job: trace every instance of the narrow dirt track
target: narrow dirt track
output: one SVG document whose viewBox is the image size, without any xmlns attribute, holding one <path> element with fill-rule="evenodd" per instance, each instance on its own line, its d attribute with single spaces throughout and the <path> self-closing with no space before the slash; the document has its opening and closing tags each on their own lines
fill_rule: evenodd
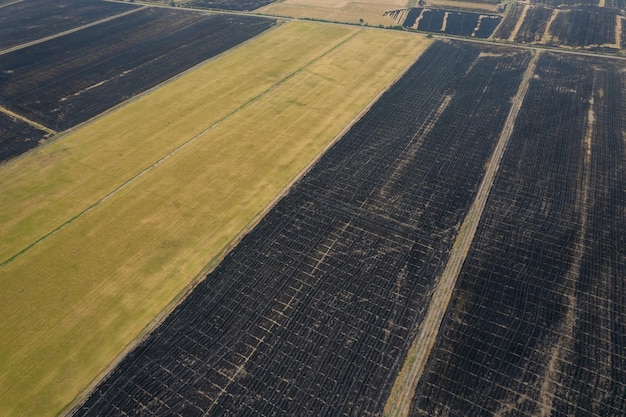
<svg viewBox="0 0 626 417">
<path fill-rule="evenodd" d="M 384 409 L 384 416 L 402 417 L 408 416 L 412 399 L 421 376 L 436 341 L 443 318 L 446 312 L 462 266 L 468 253 L 503 155 L 512 132 L 536 65 L 540 53 L 535 53 L 531 59 L 521 81 L 499 139 L 480 186 L 475 199 L 466 216 L 451 252 L 446 266 L 432 297 L 425 317 L 421 325 L 417 336 L 413 342 Z"/>
<path fill-rule="evenodd" d="M 47 127 L 29 119 L 22 116 L 5 108 L 0 105 L 0 113 L 3 113 L 13 117 L 26 123 L 38 129 L 46 132 L 50 134 L 56 134 L 57 132 Z"/>
</svg>

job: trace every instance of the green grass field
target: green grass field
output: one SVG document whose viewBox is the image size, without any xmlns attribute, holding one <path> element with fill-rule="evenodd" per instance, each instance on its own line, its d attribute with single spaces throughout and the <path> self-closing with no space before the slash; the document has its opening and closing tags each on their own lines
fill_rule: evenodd
<svg viewBox="0 0 626 417">
<path fill-rule="evenodd" d="M 124 350 L 146 330 L 225 250 L 347 125 L 419 55 L 429 41 L 415 34 L 319 24 L 292 22 L 263 35 L 58 140 L 0 167 L 0 284 L 4 290 L 0 293 L 0 364 L 0 416 L 53 416 L 62 412 L 112 365 Z"/>
</svg>

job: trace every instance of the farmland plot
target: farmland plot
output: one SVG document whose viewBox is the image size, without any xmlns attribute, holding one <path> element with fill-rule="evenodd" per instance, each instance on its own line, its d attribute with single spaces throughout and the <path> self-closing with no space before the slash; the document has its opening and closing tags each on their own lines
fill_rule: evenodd
<svg viewBox="0 0 626 417">
<path fill-rule="evenodd" d="M 515 38 L 515 42 L 527 43 L 538 42 L 542 41 L 551 17 L 554 11 L 554 9 L 537 6 L 529 6 L 526 13 L 525 18 L 521 24 Z"/>
<path fill-rule="evenodd" d="M 620 10 L 625 10 L 626 8 L 626 1 L 624 0 L 605 0 L 605 7 L 607 7 Z"/>
<path fill-rule="evenodd" d="M 380 414 L 435 282 L 482 177 L 486 160 L 492 151 L 529 58 L 527 52 L 438 41 L 420 59 L 318 163 L 210 275 L 198 285 L 191 295 L 133 352 L 107 377 L 75 415 L 79 416 L 136 413 L 200 415 L 375 415 Z"/>
<path fill-rule="evenodd" d="M 549 32 L 552 38 L 552 42 L 558 45 L 562 45 L 580 47 L 614 45 L 616 44 L 616 36 L 620 35 L 615 33 L 616 27 L 616 11 L 597 7 L 587 7 L 589 8 L 575 9 L 561 12 L 556 17 L 553 23 L 550 25 Z"/>
<path fill-rule="evenodd" d="M 624 141 L 624 70 L 621 61 L 576 58 L 544 53 L 540 59 L 488 202 L 484 216 L 458 282 L 437 347 L 421 380 L 412 407 L 412 416 L 431 416 L 446 412 L 452 415 L 560 415 L 623 416 L 626 409 L 626 249 L 626 148 Z"/>
<path fill-rule="evenodd" d="M 531 3 L 553 7 L 564 6 L 570 7 L 577 6 L 598 6 L 601 0 L 531 0 Z"/>
<path fill-rule="evenodd" d="M 216 9 L 240 11 L 250 11 L 267 5 L 276 0 L 190 0 L 183 3 L 187 7 L 201 8 L 208 9 Z"/>
<path fill-rule="evenodd" d="M 0 51 L 78 27 L 90 23 L 136 8 L 132 5 L 98 0 L 62 0 L 58 1 L 40 0 L 24 0 L 0 8 Z"/>
<path fill-rule="evenodd" d="M 293 16 L 308 19 L 319 19 L 333 21 L 385 26 L 400 25 L 403 21 L 390 16 L 394 10 L 402 9 L 406 13 L 406 0 L 283 0 L 274 2 L 255 11 L 261 13 L 283 16 Z"/>
<path fill-rule="evenodd" d="M 0 367 L 1 415 L 55 416 L 104 371 L 145 328 L 189 287 L 208 265 L 212 265 L 293 179 L 387 86 L 404 71 L 430 41 L 415 34 L 298 22 L 292 22 L 259 36 L 159 88 L 49 144 L 0 167 L 0 214 L 4 260 L 0 268 L 0 317 L 0 351 L 10 367 Z"/>
<path fill-rule="evenodd" d="M 416 8 L 411 8 L 402 26 L 424 31 L 464 36 L 470 36 L 484 39 L 490 36 L 502 19 L 499 15 L 489 15 L 470 12 L 449 11 L 438 9 Z"/>
<path fill-rule="evenodd" d="M 520 18 L 522 18 L 524 10 L 526 6 L 525 4 L 514 2 L 510 7 L 510 9 L 501 24 L 494 33 L 494 37 L 497 39 L 508 39 L 513 33 Z"/>
<path fill-rule="evenodd" d="M 117 19 L 4 55 L 0 61 L 0 104 L 28 118 L 57 131 L 63 131 L 95 116 L 107 109 L 158 84 L 163 81 L 270 28 L 276 22 L 268 19 L 245 16 L 208 15 L 192 12 L 153 8 L 148 8 Z"/>
</svg>

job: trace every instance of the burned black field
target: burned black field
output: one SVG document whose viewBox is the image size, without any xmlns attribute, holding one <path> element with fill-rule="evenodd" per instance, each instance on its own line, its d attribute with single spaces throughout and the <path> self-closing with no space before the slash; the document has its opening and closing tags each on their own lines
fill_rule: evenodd
<svg viewBox="0 0 626 417">
<path fill-rule="evenodd" d="M 186 2 L 185 1 L 185 6 L 203 9 L 213 9 L 239 11 L 251 11 L 269 4 L 276 0 L 191 0 Z"/>
<path fill-rule="evenodd" d="M 452 415 L 554 415 L 617 416 L 626 414 L 626 239 L 626 148 L 624 140 L 624 65 L 622 61 L 574 58 L 545 52 L 540 59 L 486 208 L 484 216 L 459 279 L 455 294 L 442 327 L 441 337 L 431 357 L 428 372 L 422 376 L 412 408 L 411 416 L 431 416 L 444 409 Z"/>
<path fill-rule="evenodd" d="M 38 129 L 25 122 L 7 114 L 0 112 L 0 161 L 6 160 L 12 157 L 22 153 L 37 146 L 40 140 L 47 138 L 49 136 L 47 132 Z"/>
<path fill-rule="evenodd" d="M 201 62 L 206 60 L 274 26 L 275 20 L 246 16 L 208 15 L 192 12 L 153 8 L 147 8 L 89 28 L 3 55 L 0 61 L 0 105 L 56 131 L 63 131 L 89 119 L 125 100 L 142 92 Z"/>
<path fill-rule="evenodd" d="M 551 46 L 584 49 L 601 52 L 616 53 L 624 42 L 619 42 L 623 31 L 618 23 L 622 18 L 623 11 L 607 7 L 587 6 L 582 5 L 551 7 L 542 5 L 515 3 L 509 13 L 496 32 L 494 36 L 497 39 L 514 41 L 518 43 L 541 43 Z M 522 19 L 517 32 L 514 31 L 520 18 Z"/>
<path fill-rule="evenodd" d="M 482 14 L 473 12 L 457 11 L 452 11 L 440 9 L 416 8 L 411 8 L 407 14 L 406 18 L 402 24 L 403 27 L 416 29 L 422 31 L 437 33 L 443 33 L 453 35 L 475 37 L 481 39 L 485 39 L 489 37 L 500 23 L 502 19 L 499 15 Z"/>
<path fill-rule="evenodd" d="M 626 60 L 617 55 L 626 41 L 623 0 L 535 0 L 514 4 L 506 16 L 422 7 L 389 11 L 405 29 L 517 43 L 517 47 L 457 39 L 435 40 L 417 61 L 317 162 L 165 320 L 119 363 L 69 415 L 78 416 L 157 415 L 208 416 L 390 416 L 390 402 L 397 402 L 396 389 L 413 357 L 411 347 L 431 324 L 432 310 L 441 312 L 430 347 L 423 347 L 425 367 L 415 376 L 401 416 L 626 416 Z M 5 161 L 275 26 L 276 19 L 242 14 L 221 14 L 101 1 L 0 0 L 0 162 Z M 252 10 L 269 3 L 264 0 L 190 0 L 184 7 Z M 452 296 L 441 305 L 438 296 L 474 216 L 477 220 L 449 292 Z M 478 214 L 474 209 L 477 201 L 487 202 Z M 591 52 L 613 54 L 613 58 L 592 56 Z"/>
<path fill-rule="evenodd" d="M 127 414 L 240 415 L 380 415 L 411 342 L 428 305 L 428 301 L 482 177 L 485 166 L 499 136 L 531 54 L 524 51 L 449 42 L 435 42 L 422 57 L 314 167 L 209 276 L 204 279 L 181 305 L 96 388 L 74 416 Z"/>
<path fill-rule="evenodd" d="M 133 5 L 96 0 L 62 0 L 52 2 L 48 0 L 30 0 L 12 3 L 0 9 L 0 51 L 29 42 L 69 30 L 121 13 L 134 9 Z"/>
</svg>

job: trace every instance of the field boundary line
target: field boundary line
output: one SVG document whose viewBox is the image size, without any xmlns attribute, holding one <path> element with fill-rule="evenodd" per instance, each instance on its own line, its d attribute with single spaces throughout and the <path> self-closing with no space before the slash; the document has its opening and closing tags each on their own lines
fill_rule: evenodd
<svg viewBox="0 0 626 417">
<path fill-rule="evenodd" d="M 513 131 L 514 126 L 535 69 L 536 63 L 540 53 L 535 53 L 531 58 L 523 75 L 509 112 L 475 198 L 462 224 L 441 277 L 432 295 L 425 317 L 419 327 L 418 333 L 411 345 L 401 370 L 397 377 L 384 409 L 383 416 L 404 417 L 409 415 L 410 407 L 418 384 L 434 346 L 442 323 L 458 279 L 460 272 L 468 253 L 484 209 L 503 155 Z"/>
<path fill-rule="evenodd" d="M 0 113 L 3 113 L 24 122 L 37 129 L 53 135 L 59 133 L 51 129 L 32 120 L 18 114 L 0 105 Z"/>
<path fill-rule="evenodd" d="M 0 55 L 6 54 L 32 46 L 51 40 L 73 33 L 104 23 L 126 16 L 148 8 L 145 6 L 140 7 L 135 7 L 131 10 L 124 12 L 93 22 L 68 30 L 52 35 L 32 41 L 9 48 L 0 51 Z"/>
<path fill-rule="evenodd" d="M 506 39 L 510 42 L 515 42 L 515 38 L 516 38 L 524 22 L 528 13 L 529 7 L 530 9 L 530 4 L 524 4 L 523 7 L 521 14 L 518 19 L 515 26 L 508 39 Z"/>
<path fill-rule="evenodd" d="M 432 44 L 433 40 L 425 40 L 427 43 L 423 50 L 419 51 L 411 62 L 399 72 L 398 76 L 382 87 L 380 92 L 349 122 L 334 137 L 317 155 L 313 157 L 310 161 L 290 182 L 286 184 L 266 206 L 258 212 L 244 228 L 225 245 L 223 249 L 208 262 L 205 266 L 172 300 L 138 335 L 111 363 L 106 369 L 102 371 L 84 391 L 62 411 L 59 415 L 69 416 L 84 403 L 100 382 L 110 374 L 116 367 L 129 353 L 143 342 L 174 310 L 178 306 L 185 300 L 204 279 L 207 275 L 213 271 L 219 264 L 239 243 L 278 203 L 291 189 L 302 178 L 309 172 L 328 150 L 334 146 L 378 101 L 417 61 Z"/>
<path fill-rule="evenodd" d="M 260 93 L 250 99 L 195 135 L 149 165 L 96 201 L 60 225 L 34 241 L 18 252 L 0 263 L 0 268 L 4 267 L 27 252 L 38 244 L 65 228 L 97 207 L 102 203 L 109 199 L 147 173 L 197 140 L 205 134 L 253 103 L 265 96 L 295 76 L 302 71 L 349 41 L 363 31 L 357 29 L 355 32 L 323 52 L 319 55 L 276 82 Z"/>
<path fill-rule="evenodd" d="M 21 2 L 24 0 L 15 0 L 17 1 L 10 2 L 6 4 L 2 5 L 0 5 L 0 9 L 5 7 L 10 6 Z"/>
</svg>

